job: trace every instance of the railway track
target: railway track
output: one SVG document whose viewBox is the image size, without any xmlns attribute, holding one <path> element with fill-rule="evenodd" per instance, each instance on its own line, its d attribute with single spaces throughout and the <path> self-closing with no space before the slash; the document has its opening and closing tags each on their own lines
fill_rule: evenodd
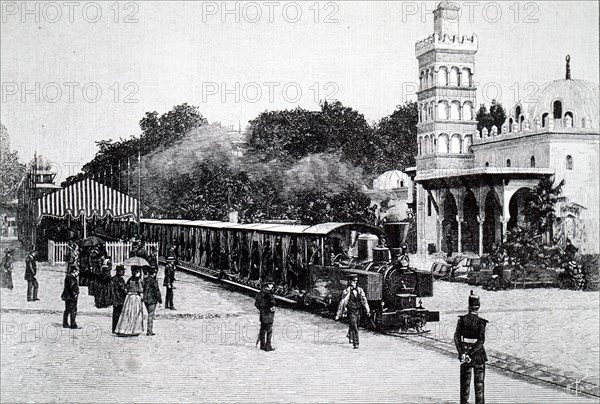
<svg viewBox="0 0 600 404">
<path fill-rule="evenodd" d="M 488 357 L 488 365 L 512 377 L 526 380 L 530 382 L 542 385 L 550 385 L 555 388 L 568 391 L 579 396 L 586 396 L 590 398 L 600 398 L 600 387 L 595 384 L 573 374 L 506 354 L 487 349 Z M 443 340 L 428 333 L 424 333 L 413 335 L 379 331 L 373 331 L 392 337 L 397 338 L 432 349 L 449 356 L 456 357 L 456 350 L 453 342 Z M 231 280 L 219 277 L 219 271 L 200 268 L 192 268 L 178 264 L 178 269 L 197 276 L 222 284 L 227 285 L 248 294 L 256 293 L 260 290 L 254 286 L 237 283 Z M 289 307 L 298 307 L 298 302 L 278 295 L 274 295 L 276 300 Z M 330 313 L 322 312 L 314 312 L 324 317 L 331 317 Z"/>
</svg>

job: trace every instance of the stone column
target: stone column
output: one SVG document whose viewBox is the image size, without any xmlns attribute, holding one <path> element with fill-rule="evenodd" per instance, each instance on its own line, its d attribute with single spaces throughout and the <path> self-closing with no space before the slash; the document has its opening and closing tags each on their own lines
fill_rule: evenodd
<svg viewBox="0 0 600 404">
<path fill-rule="evenodd" d="M 508 218 L 507 218 L 504 216 L 500 216 L 500 220 L 502 224 L 502 242 L 505 242 L 507 237 L 507 230 Z"/>
<path fill-rule="evenodd" d="M 458 228 L 458 236 L 457 253 L 460 254 L 462 253 L 462 226 L 463 218 L 459 216 L 456 216 Z"/>
<path fill-rule="evenodd" d="M 479 254 L 480 258 L 483 254 L 483 234 L 484 228 L 485 216 L 483 215 L 477 215 L 477 220 L 479 224 L 479 238 L 478 242 Z"/>
<path fill-rule="evenodd" d="M 437 220 L 437 250 L 440 254 L 443 250 L 442 251 L 443 230 L 443 218 L 438 217 Z"/>
</svg>

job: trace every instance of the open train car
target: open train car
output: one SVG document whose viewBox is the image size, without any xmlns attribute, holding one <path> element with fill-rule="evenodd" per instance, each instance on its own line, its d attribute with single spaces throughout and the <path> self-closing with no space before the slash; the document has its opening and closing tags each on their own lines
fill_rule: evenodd
<svg viewBox="0 0 600 404">
<path fill-rule="evenodd" d="M 324 223 L 311 226 L 286 223 L 260 223 L 244 224 L 215 221 L 168 219 L 141 219 L 142 237 L 148 241 L 159 242 L 159 254 L 164 257 L 169 249 L 177 251 L 178 264 L 182 267 L 232 284 L 259 290 L 261 280 L 268 276 L 275 281 L 275 294 L 278 299 L 304 307 L 334 311 L 349 274 L 359 274 L 359 284 L 366 292 L 373 314 L 366 326 L 406 332 L 422 332 L 427 321 L 439 321 L 439 313 L 424 309 L 418 299 L 433 295 L 433 279 L 431 273 L 411 268 L 400 258 L 398 248 L 391 249 L 380 245 L 383 239 L 397 238 L 395 227 L 386 235 L 383 229 L 363 223 Z"/>
</svg>

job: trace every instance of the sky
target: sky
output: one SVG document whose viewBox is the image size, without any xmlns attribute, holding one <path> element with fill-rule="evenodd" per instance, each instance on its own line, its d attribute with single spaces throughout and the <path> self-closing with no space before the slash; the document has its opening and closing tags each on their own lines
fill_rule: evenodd
<svg viewBox="0 0 600 404">
<path fill-rule="evenodd" d="M 140 133 L 139 122 L 147 111 L 168 112 L 173 106 L 186 102 L 196 106 L 208 121 L 243 128 L 263 111 L 295 108 L 318 109 L 320 99 L 336 99 L 360 112 L 372 123 L 392 113 L 397 105 L 416 99 L 415 88 L 418 78 L 414 43 L 432 34 L 434 2 L 371 1 L 335 2 L 233 2 L 76 2 L 2 1 L 0 39 L 1 122 L 7 127 L 13 149 L 18 151 L 23 161 L 29 161 L 36 151 L 55 163 L 61 179 L 74 174 L 95 155 L 97 140 L 127 138 Z M 545 83 L 565 76 L 565 55 L 570 54 L 572 77 L 599 83 L 599 5 L 597 1 L 458 2 L 461 7 L 460 35 L 477 35 L 479 41 L 474 80 L 478 87 L 477 104 L 488 103 L 496 97 L 509 109 L 522 98 L 535 99 L 536 90 Z"/>
</svg>

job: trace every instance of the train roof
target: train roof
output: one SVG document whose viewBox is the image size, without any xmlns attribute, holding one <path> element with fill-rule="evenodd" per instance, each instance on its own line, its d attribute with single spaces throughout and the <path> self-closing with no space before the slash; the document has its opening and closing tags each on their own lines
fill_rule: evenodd
<svg viewBox="0 0 600 404">
<path fill-rule="evenodd" d="M 346 227 L 350 230 L 354 230 L 363 233 L 369 233 L 382 234 L 384 229 L 375 226 L 364 223 L 360 223 L 348 222 L 344 223 L 336 222 L 328 222 L 311 226 L 304 231 L 304 233 L 319 235 L 326 235 Z"/>
<path fill-rule="evenodd" d="M 367 233 L 382 234 L 384 229 L 364 223 L 344 222 L 330 222 L 313 225 L 280 224 L 274 223 L 252 223 L 244 224 L 218 221 L 202 220 L 166 219 L 142 219 L 143 223 L 153 224 L 172 225 L 193 226 L 216 229 L 224 229 L 254 231 L 270 233 L 281 233 L 303 235 L 323 236 L 342 229 L 353 230 L 363 233 Z"/>
</svg>

